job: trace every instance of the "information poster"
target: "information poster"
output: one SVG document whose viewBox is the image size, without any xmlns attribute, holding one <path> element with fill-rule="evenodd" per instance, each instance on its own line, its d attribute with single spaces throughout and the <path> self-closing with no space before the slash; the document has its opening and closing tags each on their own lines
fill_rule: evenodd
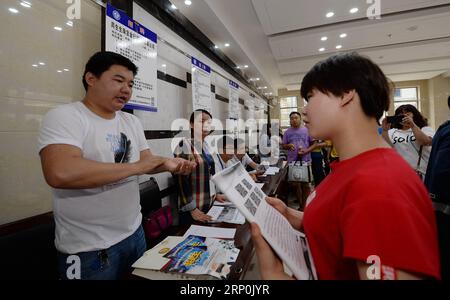
<svg viewBox="0 0 450 300">
<path fill-rule="evenodd" d="M 250 98 L 247 101 L 247 106 L 249 111 L 248 114 L 248 119 L 250 120 L 254 120 L 255 118 L 255 95 L 251 93 L 249 95 Z"/>
<path fill-rule="evenodd" d="M 231 119 L 238 120 L 240 116 L 239 97 L 239 85 L 233 81 L 229 79 L 229 86 L 228 84 L 229 94 L 229 118 Z"/>
<path fill-rule="evenodd" d="M 191 61 L 192 65 L 192 90 L 193 110 L 203 109 L 209 112 L 213 111 L 212 110 L 211 91 L 211 70 L 209 66 L 203 63 L 196 58 L 192 57 Z"/>
<path fill-rule="evenodd" d="M 111 5 L 107 3 L 107 10 L 105 28 L 105 50 L 120 54 L 130 59 L 138 68 L 138 73 L 134 79 L 133 92 L 132 97 L 125 107 L 126 108 L 157 112 L 157 108 L 157 48 L 157 35 L 148 29 L 131 19 L 123 12 L 115 8 Z"/>
</svg>

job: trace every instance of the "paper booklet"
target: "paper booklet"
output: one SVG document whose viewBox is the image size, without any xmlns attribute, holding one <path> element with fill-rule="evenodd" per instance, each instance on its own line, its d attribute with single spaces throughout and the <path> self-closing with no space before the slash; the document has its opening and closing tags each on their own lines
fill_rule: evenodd
<svg viewBox="0 0 450 300">
<path fill-rule="evenodd" d="M 244 224 L 245 222 L 245 218 L 239 210 L 234 205 L 232 206 L 223 206 L 219 204 L 218 205 L 214 204 L 210 209 L 207 214 L 208 215 L 212 217 L 212 221 L 209 221 L 209 223 L 221 223 L 221 222 L 233 224 Z"/>
<path fill-rule="evenodd" d="M 132 267 L 136 268 L 133 272 L 133 274 L 151 279 L 209 279 L 208 275 L 217 279 L 226 279 L 231 269 L 231 265 L 237 260 L 240 250 L 234 246 L 234 241 L 203 237 L 190 235 L 186 238 L 182 237 L 168 237 L 162 242 L 153 248 L 147 251 L 139 260 L 134 263 Z"/>
<path fill-rule="evenodd" d="M 261 230 L 263 236 L 297 279 L 306 280 L 317 279 L 316 272 L 306 237 L 304 234 L 294 229 L 283 215 L 265 201 L 266 196 L 247 173 L 241 163 L 237 163 L 215 174 L 212 180 L 228 198 L 239 209 L 249 222 L 253 222 L 258 224 Z"/>
</svg>

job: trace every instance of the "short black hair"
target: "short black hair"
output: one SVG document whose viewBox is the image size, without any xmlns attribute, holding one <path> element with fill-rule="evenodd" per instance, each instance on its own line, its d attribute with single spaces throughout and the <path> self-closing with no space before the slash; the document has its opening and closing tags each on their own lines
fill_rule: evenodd
<svg viewBox="0 0 450 300">
<path fill-rule="evenodd" d="M 87 92 L 88 85 L 85 79 L 86 74 L 89 72 L 93 74 L 98 78 L 113 65 L 118 65 L 126 67 L 128 70 L 132 71 L 135 77 L 138 71 L 138 67 L 130 60 L 124 56 L 113 52 L 106 51 L 102 51 L 94 54 L 88 61 L 86 65 L 82 80 L 84 88 Z"/>
<path fill-rule="evenodd" d="M 195 111 L 191 113 L 190 120 L 190 124 L 193 124 L 194 123 L 194 119 L 197 114 L 203 113 L 207 114 L 212 120 L 212 114 L 207 111 L 203 109 L 199 109 L 195 110 Z"/>
<path fill-rule="evenodd" d="M 299 112 L 295 111 L 294 111 L 289 114 L 289 118 L 291 118 L 292 115 L 295 114 L 299 115 L 301 118 L 301 114 Z"/>
<path fill-rule="evenodd" d="M 326 94 L 330 93 L 338 97 L 351 90 L 356 90 L 360 98 L 363 111 L 367 116 L 376 118 L 377 121 L 381 119 L 383 112 L 389 110 L 392 87 L 390 82 L 380 68 L 368 58 L 360 55 L 355 52 L 350 53 L 334 55 L 325 60 L 318 63 L 309 71 L 303 79 L 301 86 L 301 96 L 308 101 L 308 94 L 315 89 Z"/>
</svg>

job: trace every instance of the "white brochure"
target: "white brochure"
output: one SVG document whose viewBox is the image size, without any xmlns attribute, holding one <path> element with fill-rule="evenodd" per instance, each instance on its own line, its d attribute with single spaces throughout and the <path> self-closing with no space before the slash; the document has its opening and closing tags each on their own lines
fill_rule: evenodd
<svg viewBox="0 0 450 300">
<path fill-rule="evenodd" d="M 309 249 L 306 236 L 293 228 L 285 217 L 265 201 L 266 196 L 258 186 L 254 182 L 243 167 L 241 163 L 237 163 L 216 174 L 212 180 L 225 194 L 229 200 L 235 204 L 249 222 L 253 222 L 258 224 L 261 230 L 263 236 L 297 279 L 304 280 L 308 280 L 317 279 L 316 271 L 314 265 Z"/>
</svg>

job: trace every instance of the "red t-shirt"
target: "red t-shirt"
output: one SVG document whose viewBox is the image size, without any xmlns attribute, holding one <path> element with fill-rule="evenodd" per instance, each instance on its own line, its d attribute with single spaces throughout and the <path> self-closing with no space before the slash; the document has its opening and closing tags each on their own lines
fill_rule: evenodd
<svg viewBox="0 0 450 300">
<path fill-rule="evenodd" d="M 381 148 L 366 152 L 347 160 L 331 165 L 332 171 L 311 196 L 305 211 L 303 223 L 319 279 L 359 279 L 356 261 L 366 262 L 369 256 L 378 255 L 381 265 L 425 277 L 440 278 L 436 224 L 432 204 L 425 187 L 411 167 L 393 150 Z"/>
</svg>

